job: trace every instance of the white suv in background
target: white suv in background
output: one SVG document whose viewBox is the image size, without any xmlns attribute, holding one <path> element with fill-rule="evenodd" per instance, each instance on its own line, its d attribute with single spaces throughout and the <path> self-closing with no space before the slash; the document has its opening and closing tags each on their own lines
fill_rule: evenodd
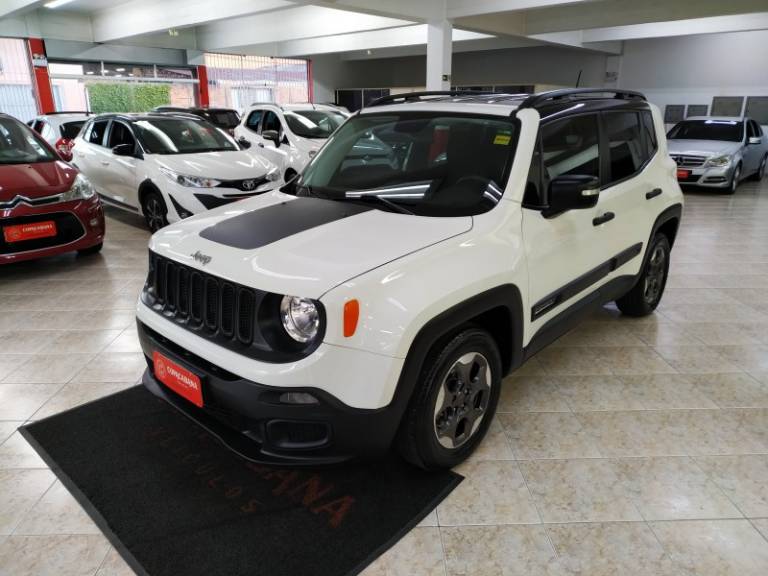
<svg viewBox="0 0 768 576">
<path fill-rule="evenodd" d="M 246 146 L 254 146 L 253 150 L 278 166 L 282 177 L 287 183 L 300 172 L 333 132 L 349 117 L 349 113 L 335 106 L 319 104 L 254 104 L 242 115 L 240 123 L 235 130 L 235 137 Z"/>
<path fill-rule="evenodd" d="M 152 236 L 149 275 L 137 309 L 139 335 L 148 363 L 144 385 L 213 431 L 229 446 L 255 460 L 324 463 L 385 453 L 394 441 L 408 460 L 425 468 L 451 467 L 468 457 L 481 441 L 493 418 L 504 376 L 607 302 L 615 300 L 622 313 L 638 317 L 652 313 L 662 298 L 683 202 L 658 109 L 636 92 L 576 89 L 529 96 L 451 92 L 402 95 L 382 98 L 349 119 L 298 177 L 283 188 L 210 215 L 190 219 Z M 361 147 L 388 153 L 388 161 L 369 165 L 358 162 Z"/>
<path fill-rule="evenodd" d="M 26 123 L 56 150 L 63 160 L 72 161 L 72 148 L 75 139 L 83 126 L 92 115 L 86 112 L 56 112 L 37 117 Z"/>
<path fill-rule="evenodd" d="M 271 190 L 280 184 L 280 174 L 277 168 L 266 159 L 241 148 L 227 133 L 204 120 L 189 114 L 146 113 L 142 114 L 106 114 L 91 119 L 76 139 L 73 162 L 88 178 L 106 203 L 144 215 L 148 226 L 153 232 L 167 225 L 197 213 Z"/>
</svg>

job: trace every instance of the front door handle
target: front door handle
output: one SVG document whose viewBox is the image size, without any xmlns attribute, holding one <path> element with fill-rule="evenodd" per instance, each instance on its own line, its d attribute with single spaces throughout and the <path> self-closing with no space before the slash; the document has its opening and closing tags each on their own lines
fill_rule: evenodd
<svg viewBox="0 0 768 576">
<path fill-rule="evenodd" d="M 647 200 L 649 200 L 658 196 L 662 194 L 662 192 L 663 192 L 661 188 L 655 188 L 655 189 L 649 192 L 647 192 L 645 196 Z"/>
<path fill-rule="evenodd" d="M 263 143 L 258 143 L 258 147 L 263 148 L 265 147 Z"/>
<path fill-rule="evenodd" d="M 110 164 L 110 162 L 106 161 L 101 161 L 100 163 L 105 166 L 109 166 Z"/>
<path fill-rule="evenodd" d="M 608 222 L 615 218 L 615 214 L 612 212 L 607 212 L 593 219 L 593 225 L 598 226 Z"/>
</svg>

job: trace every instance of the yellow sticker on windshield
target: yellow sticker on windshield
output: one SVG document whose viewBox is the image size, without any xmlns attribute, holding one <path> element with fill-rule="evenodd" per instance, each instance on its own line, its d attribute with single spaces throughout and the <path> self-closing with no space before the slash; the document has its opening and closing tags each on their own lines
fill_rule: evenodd
<svg viewBox="0 0 768 576">
<path fill-rule="evenodd" d="M 511 140 L 511 136 L 507 134 L 497 134 L 495 137 L 493 144 L 498 145 L 509 145 L 509 144 Z"/>
</svg>

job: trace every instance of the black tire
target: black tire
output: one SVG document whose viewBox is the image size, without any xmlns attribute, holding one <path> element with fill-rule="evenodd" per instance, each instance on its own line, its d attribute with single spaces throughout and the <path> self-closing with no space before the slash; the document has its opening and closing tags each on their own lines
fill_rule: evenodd
<svg viewBox="0 0 768 576">
<path fill-rule="evenodd" d="M 148 191 L 143 195 L 142 202 L 142 211 L 144 215 L 145 221 L 150 231 L 154 233 L 168 225 L 167 214 L 167 207 L 161 194 L 156 190 L 153 189 Z"/>
<path fill-rule="evenodd" d="M 668 274 L 670 258 L 670 245 L 666 235 L 659 233 L 654 236 L 649 249 L 647 258 L 639 279 L 630 291 L 616 301 L 616 305 L 623 314 L 635 317 L 641 317 L 653 313 L 660 301 L 665 288 Z"/>
<path fill-rule="evenodd" d="M 78 250 L 78 256 L 87 256 L 96 254 L 100 252 L 103 246 L 103 242 L 100 243 L 84 249 Z"/>
<path fill-rule="evenodd" d="M 451 468 L 461 463 L 474 451 L 485 435 L 496 411 L 500 392 L 502 364 L 497 344 L 489 333 L 481 329 L 468 327 L 451 337 L 440 342 L 428 356 L 422 369 L 419 382 L 401 423 L 398 438 L 400 452 L 406 460 L 423 469 L 438 469 Z M 438 410 L 438 401 L 443 410 Z"/>
<path fill-rule="evenodd" d="M 753 181 L 758 181 L 758 182 L 762 180 L 765 174 L 766 170 L 766 166 L 768 162 L 768 154 L 762 158 L 762 159 L 758 169 L 755 173 L 751 175 L 749 179 Z"/>
<path fill-rule="evenodd" d="M 733 195 L 736 191 L 741 180 L 742 168 L 741 164 L 738 164 L 734 170 L 730 181 L 729 186 L 726 191 L 726 194 Z"/>
</svg>

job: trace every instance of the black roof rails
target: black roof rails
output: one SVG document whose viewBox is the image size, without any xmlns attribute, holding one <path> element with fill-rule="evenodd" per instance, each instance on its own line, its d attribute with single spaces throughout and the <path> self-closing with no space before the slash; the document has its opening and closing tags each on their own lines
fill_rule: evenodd
<svg viewBox="0 0 768 576">
<path fill-rule="evenodd" d="M 579 96 L 607 94 L 612 94 L 614 99 L 624 99 L 628 100 L 635 99 L 646 100 L 646 97 L 640 92 L 629 90 L 590 88 L 576 88 L 572 89 L 562 89 L 533 94 L 524 100 L 519 107 L 519 109 L 528 108 L 535 108 L 548 102 L 560 100 L 569 99 L 574 96 Z"/>
<path fill-rule="evenodd" d="M 364 107 L 373 107 L 393 103 L 402 100 L 402 102 L 419 101 L 423 99 L 427 99 L 432 96 L 446 96 L 450 97 L 488 95 L 493 94 L 492 92 L 482 91 L 463 91 L 427 91 L 403 93 L 385 96 L 378 98 Z"/>
<path fill-rule="evenodd" d="M 75 114 L 91 115 L 95 114 L 93 112 L 72 110 L 73 111 L 59 111 L 49 112 L 43 115 L 47 116 L 52 115 Z"/>
</svg>

